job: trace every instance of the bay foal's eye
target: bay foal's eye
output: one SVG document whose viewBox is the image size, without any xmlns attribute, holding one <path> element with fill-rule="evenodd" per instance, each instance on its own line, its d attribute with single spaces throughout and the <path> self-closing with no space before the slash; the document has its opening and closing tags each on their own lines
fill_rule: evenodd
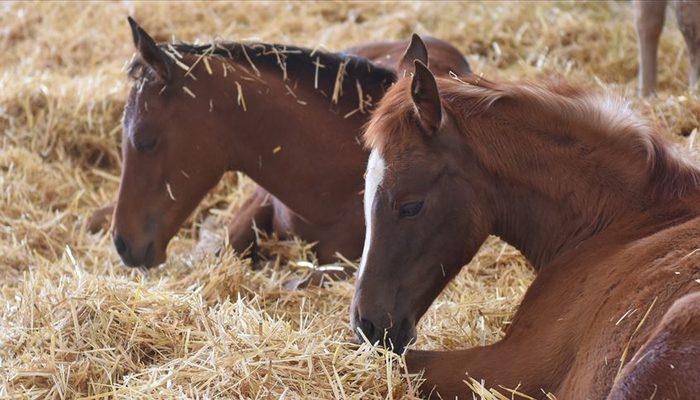
<svg viewBox="0 0 700 400">
<path fill-rule="evenodd" d="M 412 202 L 408 202 L 401 205 L 399 209 L 399 218 L 406 218 L 416 216 L 421 210 L 423 206 L 424 201 L 414 201 Z"/>
<path fill-rule="evenodd" d="M 136 140 L 134 144 L 136 148 L 139 152 L 147 152 L 151 151 L 155 148 L 158 141 L 158 137 L 152 137 L 148 138 L 145 138 L 140 140 Z"/>
</svg>

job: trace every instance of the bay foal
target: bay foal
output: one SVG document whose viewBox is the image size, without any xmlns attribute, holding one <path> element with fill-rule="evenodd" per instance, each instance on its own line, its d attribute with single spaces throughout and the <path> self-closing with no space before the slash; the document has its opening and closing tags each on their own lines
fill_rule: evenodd
<svg viewBox="0 0 700 400">
<path fill-rule="evenodd" d="M 365 188 L 366 240 L 352 307 L 352 324 L 373 342 L 387 341 L 399 353 L 415 336 L 415 325 L 442 289 L 474 255 L 488 234 L 496 234 L 522 251 L 538 272 L 501 341 L 489 346 L 447 352 L 407 351 L 406 360 L 410 372 L 425 371 L 424 394 L 438 393 L 444 398 L 473 398 L 464 380 L 484 380 L 487 387 L 508 388 L 542 399 L 548 391 L 560 399 L 691 399 L 700 396 L 700 170 L 682 158 L 621 102 L 563 85 L 495 83 L 476 77 L 436 78 L 417 60 L 415 75 L 401 80 L 384 96 L 365 133 L 365 142 L 371 149 Z"/>
<path fill-rule="evenodd" d="M 255 193 L 234 216 L 227 230 L 234 250 L 243 251 L 255 243 L 253 227 L 285 237 L 296 235 L 310 242 L 319 242 L 316 248 L 319 262 L 330 262 L 337 251 L 352 259 L 360 256 L 364 229 L 362 214 L 362 176 L 368 155 L 358 138 L 369 111 L 413 59 L 426 55 L 426 46 L 416 35 L 411 42 L 379 42 L 352 49 L 356 55 L 337 54 L 284 45 L 227 43 L 197 46 L 183 44 L 157 45 L 143 29 L 129 19 L 138 54 L 129 71 L 134 83 L 126 105 L 122 146 L 123 162 L 120 189 L 114 217 L 114 244 L 126 265 L 151 267 L 165 261 L 167 244 L 187 217 L 226 171 L 237 170 L 249 175 L 259 186 Z M 441 56 L 430 60 L 440 72 L 469 73 L 469 66 L 456 48 L 436 39 L 428 39 L 427 47 Z M 365 52 L 383 60 L 384 67 L 361 57 Z"/>
</svg>

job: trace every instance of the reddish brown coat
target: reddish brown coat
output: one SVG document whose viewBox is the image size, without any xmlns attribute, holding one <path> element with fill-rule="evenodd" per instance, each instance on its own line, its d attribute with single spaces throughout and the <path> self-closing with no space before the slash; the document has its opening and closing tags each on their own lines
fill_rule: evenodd
<svg viewBox="0 0 700 400">
<path fill-rule="evenodd" d="M 425 394 L 434 389 L 444 398 L 473 398 L 463 381 L 469 377 L 495 388 L 507 387 L 542 399 L 547 391 L 562 399 L 695 399 L 700 391 L 700 230 L 700 170 L 669 145 L 622 103 L 561 84 L 495 83 L 476 78 L 436 79 L 418 63 L 415 77 L 402 80 L 389 91 L 374 114 L 365 136 L 376 161 L 369 167 L 384 168 L 367 220 L 373 231 L 367 246 L 353 304 L 353 326 L 375 341 L 386 337 L 399 350 L 415 336 L 414 326 L 448 281 L 471 259 L 488 234 L 496 234 L 521 250 L 538 271 L 503 339 L 493 345 L 449 352 L 409 351 L 406 357 L 410 371 L 425 371 Z M 423 204 L 418 213 L 403 212 L 415 208 L 416 201 Z M 425 101 L 439 90 L 436 102 Z"/>
</svg>

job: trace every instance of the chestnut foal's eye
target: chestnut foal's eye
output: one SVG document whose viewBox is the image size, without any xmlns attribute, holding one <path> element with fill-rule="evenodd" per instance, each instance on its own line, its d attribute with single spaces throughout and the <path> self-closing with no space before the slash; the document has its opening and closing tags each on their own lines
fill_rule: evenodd
<svg viewBox="0 0 700 400">
<path fill-rule="evenodd" d="M 158 140 L 156 136 L 151 138 L 143 139 L 139 141 L 136 141 L 135 144 L 136 149 L 140 152 L 148 152 L 154 149 L 156 145 Z"/>
<path fill-rule="evenodd" d="M 410 202 L 402 204 L 399 209 L 399 217 L 404 218 L 416 216 L 421 210 L 423 206 L 424 201 L 413 201 L 415 202 Z"/>
</svg>

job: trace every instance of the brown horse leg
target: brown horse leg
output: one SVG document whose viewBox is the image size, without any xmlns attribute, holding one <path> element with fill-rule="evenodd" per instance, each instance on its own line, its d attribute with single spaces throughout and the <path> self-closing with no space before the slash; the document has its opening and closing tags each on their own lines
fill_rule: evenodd
<svg viewBox="0 0 700 400">
<path fill-rule="evenodd" d="M 638 50 L 639 70 L 639 79 L 638 86 L 639 94 L 643 96 L 647 96 L 653 93 L 656 87 L 657 63 L 657 57 L 659 38 L 663 28 L 665 15 L 666 1 L 649 1 L 637 0 L 634 2 L 635 18 L 635 24 L 638 38 L 639 52 Z"/>
<path fill-rule="evenodd" d="M 250 249 L 253 259 L 257 258 L 256 249 L 256 239 L 255 228 L 264 232 L 270 232 L 272 228 L 273 208 L 271 201 L 269 199 L 270 195 L 263 189 L 258 187 L 255 192 L 241 207 L 232 217 L 232 219 L 227 228 L 230 246 L 237 252 L 241 254 Z"/>
<path fill-rule="evenodd" d="M 694 2 L 676 1 L 674 5 L 679 28 L 684 37 L 688 51 L 690 61 L 689 84 L 691 91 L 697 91 L 698 87 L 698 80 L 700 73 L 700 4 Z"/>
<path fill-rule="evenodd" d="M 494 388 L 507 395 L 505 388 L 539 398 L 545 390 L 553 390 L 553 388 L 542 387 L 543 377 L 550 378 L 557 374 L 548 355 L 541 353 L 536 345 L 524 343 L 518 346 L 505 340 L 492 345 L 456 351 L 443 352 L 435 351 L 409 351 L 406 355 L 406 361 L 409 372 L 416 373 L 423 371 L 424 382 L 420 389 L 423 396 L 432 399 L 452 399 L 457 398 L 472 399 L 472 393 L 465 382 L 469 382 L 471 378 L 478 382 L 482 382 L 486 388 Z"/>
<path fill-rule="evenodd" d="M 111 217 L 114 212 L 115 204 L 113 203 L 98 209 L 92 213 L 86 224 L 87 230 L 91 233 L 96 233 L 103 229 L 105 229 L 109 227 Z"/>
<path fill-rule="evenodd" d="M 669 309 L 651 336 L 622 370 L 609 395 L 607 400 L 658 399 L 690 399 L 700 397 L 700 379 L 698 368 L 700 361 L 700 291 L 679 298 Z"/>
<path fill-rule="evenodd" d="M 289 289 L 298 289 L 313 286 L 320 286 L 329 281 L 343 281 L 354 275 L 356 268 L 342 265 L 338 259 L 346 258 L 351 260 L 359 256 L 362 249 L 364 226 L 364 218 L 360 215 L 353 215 L 343 219 L 332 226 L 312 226 L 297 219 L 293 221 L 297 232 L 303 232 L 302 236 L 316 242 L 315 251 L 318 263 L 323 269 L 311 272 L 302 278 L 295 278 L 286 283 L 285 287 Z M 293 215 L 288 215 L 287 218 L 299 218 Z"/>
</svg>

